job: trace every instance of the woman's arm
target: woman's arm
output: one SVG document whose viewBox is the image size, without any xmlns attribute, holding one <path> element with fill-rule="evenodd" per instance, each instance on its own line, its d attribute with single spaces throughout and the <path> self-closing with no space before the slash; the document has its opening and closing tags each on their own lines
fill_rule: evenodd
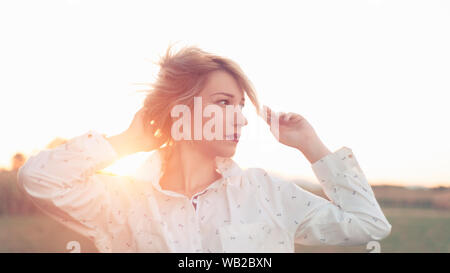
<svg viewBox="0 0 450 273">
<path fill-rule="evenodd" d="M 100 240 L 105 242 L 103 251 L 108 251 L 108 229 L 123 225 L 123 219 L 118 215 L 120 210 L 126 210 L 126 193 L 124 188 L 119 186 L 126 184 L 125 178 L 96 174 L 96 171 L 100 170 L 114 162 L 118 157 L 117 153 L 105 138 L 97 132 L 91 131 L 85 134 L 74 138 L 56 148 L 42 151 L 36 155 L 29 158 L 25 164 L 19 169 L 17 182 L 20 189 L 42 210 L 63 224 L 91 239 Z"/>
<path fill-rule="evenodd" d="M 312 168 L 322 188 L 329 200 L 321 197 L 303 189 L 294 183 L 273 177 L 262 171 L 259 177 L 262 181 L 264 192 L 270 200 L 277 200 L 272 203 L 273 219 L 279 219 L 279 224 L 284 227 L 293 238 L 295 243 L 306 245 L 361 245 L 373 240 L 381 240 L 390 234 L 391 226 L 382 211 L 364 174 L 361 170 L 353 152 L 348 147 L 343 147 L 333 153 L 327 155 L 312 164 Z"/>
<path fill-rule="evenodd" d="M 111 145 L 120 157 L 143 151 L 148 152 L 160 147 L 163 143 L 166 138 L 162 136 L 162 133 L 158 135 L 158 129 L 156 124 L 153 120 L 153 122 L 145 120 L 145 108 L 141 108 L 135 115 L 132 122 L 127 130 L 120 134 L 107 138 Z"/>
<path fill-rule="evenodd" d="M 281 183 L 285 191 L 277 191 L 281 194 L 278 198 L 284 200 L 286 212 L 284 218 L 286 227 L 294 233 L 295 242 L 308 245 L 327 244 L 336 244 L 349 245 L 366 243 L 371 240 L 381 240 L 390 234 L 391 227 L 376 200 L 372 190 L 351 149 L 343 147 L 332 154 L 321 141 L 312 127 L 306 119 L 297 113 L 274 113 L 266 106 L 265 111 L 269 113 L 263 117 L 270 126 L 272 132 L 280 143 L 297 149 L 302 152 L 312 165 L 313 170 L 323 189 L 330 201 L 310 193 L 291 183 Z"/>
<path fill-rule="evenodd" d="M 97 245 L 101 251 L 111 251 L 111 244 L 113 236 L 109 231 L 114 229 L 116 238 L 120 236 L 124 252 L 132 244 L 131 239 L 128 245 L 125 238 L 130 237 L 124 223 L 134 182 L 129 178 L 95 173 L 106 167 L 121 157 L 132 153 L 151 149 L 160 143 L 152 137 L 143 133 L 143 126 L 142 111 L 139 111 L 135 116 L 131 125 L 123 134 L 107 138 L 96 132 L 92 131 L 72 139 L 66 143 L 53 149 L 42 151 L 36 155 L 29 158 L 25 164 L 19 169 L 17 182 L 20 189 L 33 200 L 33 202 L 45 212 L 76 231 L 96 241 Z M 115 247 L 122 247 L 115 243 Z"/>
<path fill-rule="evenodd" d="M 343 147 L 335 152 L 327 155 L 312 164 L 312 168 L 326 195 L 331 201 L 318 198 L 310 203 L 310 208 L 301 221 L 295 232 L 295 242 L 307 245 L 327 244 L 336 245 L 353 245 L 364 244 L 372 240 L 381 240 L 389 235 L 391 231 L 391 226 L 381 209 L 370 186 L 351 149 Z"/>
</svg>

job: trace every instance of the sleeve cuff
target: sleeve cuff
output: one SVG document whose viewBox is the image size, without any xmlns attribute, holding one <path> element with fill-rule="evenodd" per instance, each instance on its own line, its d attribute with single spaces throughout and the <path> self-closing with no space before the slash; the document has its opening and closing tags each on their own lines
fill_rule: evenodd
<svg viewBox="0 0 450 273">
<path fill-rule="evenodd" d="M 345 176 L 344 172 L 349 171 L 352 173 L 356 171 L 356 175 L 363 175 L 358 163 L 353 152 L 350 148 L 344 146 L 339 149 L 333 153 L 327 155 L 312 164 L 312 168 L 315 175 L 319 178 L 319 182 L 326 182 L 323 180 L 332 180 L 337 176 L 341 175 Z"/>
</svg>

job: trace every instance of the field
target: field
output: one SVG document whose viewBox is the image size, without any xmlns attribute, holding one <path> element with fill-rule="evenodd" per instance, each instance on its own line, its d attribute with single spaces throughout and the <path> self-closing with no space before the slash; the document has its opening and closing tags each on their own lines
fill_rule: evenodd
<svg viewBox="0 0 450 273">
<path fill-rule="evenodd" d="M 390 236 L 380 242 L 381 252 L 443 252 L 450 253 L 450 188 L 441 187 L 429 189 L 416 189 L 394 186 L 374 186 L 373 188 L 376 198 L 393 228 Z M 38 210 L 26 196 L 18 190 L 16 183 L 16 172 L 0 171 L 0 252 L 69 252 L 66 246 L 69 241 L 78 241 L 81 246 L 81 252 L 96 252 L 96 248 L 92 242 L 58 223 Z M 369 252 L 365 246 L 343 247 L 326 246 L 322 247 L 315 247 L 296 245 L 296 252 Z M 325 198 L 324 191 L 304 188 Z"/>
<path fill-rule="evenodd" d="M 35 215 L 0 216 L 0 252 L 71 252 L 65 248 L 69 241 L 78 241 L 81 245 L 81 252 L 97 252 L 96 248 L 92 242 L 77 233 L 72 231 L 45 215 L 41 214 Z"/>
<path fill-rule="evenodd" d="M 394 252 L 425 252 L 429 253 L 436 252 L 450 252 L 450 211 L 431 209 L 403 208 L 383 208 L 383 211 L 393 227 L 390 236 L 380 242 L 381 252 L 393 253 Z M 365 246 L 341 247 L 313 247 L 296 245 L 296 252 L 369 252 Z"/>
<path fill-rule="evenodd" d="M 406 208 L 384 208 L 383 211 L 393 227 L 391 235 L 384 240 L 380 242 L 382 252 L 450 252 L 450 211 L 445 210 Z M 41 214 L 28 216 L 24 215 L 14 216 L 0 216 L 0 252 L 70 252 L 66 248 L 66 243 L 73 240 L 81 242 L 81 252 L 97 252 L 93 243 L 68 229 L 46 216 Z M 369 252 L 365 246 L 343 247 L 311 247 L 296 245 L 296 252 Z"/>
</svg>

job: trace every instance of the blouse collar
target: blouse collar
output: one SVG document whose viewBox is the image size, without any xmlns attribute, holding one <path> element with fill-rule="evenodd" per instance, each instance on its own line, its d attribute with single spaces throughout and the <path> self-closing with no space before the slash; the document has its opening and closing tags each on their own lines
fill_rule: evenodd
<svg viewBox="0 0 450 273">
<path fill-rule="evenodd" d="M 166 151 L 163 147 L 154 151 L 148 158 L 139 168 L 136 173 L 136 177 L 138 180 L 150 182 L 155 188 L 161 190 L 159 182 L 163 174 L 162 170 L 164 154 Z M 239 175 L 242 170 L 239 166 L 233 159 L 225 157 L 221 157 L 217 156 L 215 160 L 216 171 L 221 174 L 223 179 L 230 184 L 237 184 L 241 179 L 230 179 L 234 176 Z"/>
</svg>

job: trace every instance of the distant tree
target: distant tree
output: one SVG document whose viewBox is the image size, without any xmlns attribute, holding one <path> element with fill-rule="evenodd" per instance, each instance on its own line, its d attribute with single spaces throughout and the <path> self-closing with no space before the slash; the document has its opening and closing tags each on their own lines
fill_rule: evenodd
<svg viewBox="0 0 450 273">
<path fill-rule="evenodd" d="M 444 209 L 450 210 L 450 190 L 444 191 L 445 190 L 440 190 L 443 192 L 440 192 L 434 195 L 432 201 L 433 199 L 433 204 L 435 208 Z"/>
</svg>

